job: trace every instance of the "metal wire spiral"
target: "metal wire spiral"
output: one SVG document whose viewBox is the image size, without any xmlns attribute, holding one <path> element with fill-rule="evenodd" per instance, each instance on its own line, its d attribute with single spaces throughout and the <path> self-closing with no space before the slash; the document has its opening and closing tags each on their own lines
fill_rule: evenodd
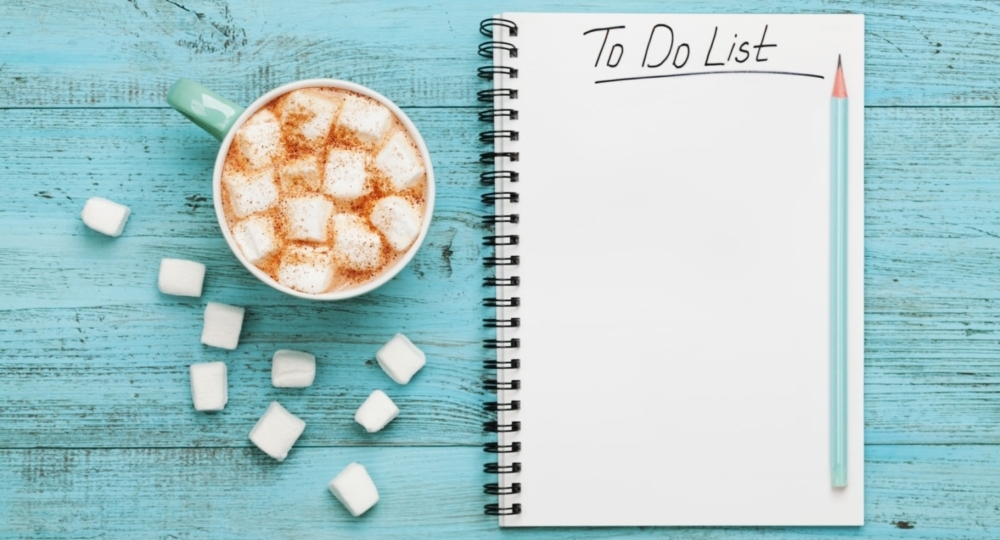
<svg viewBox="0 0 1000 540">
<path fill-rule="evenodd" d="M 496 51 L 515 59 L 518 55 L 518 48 L 512 43 L 494 39 L 493 27 L 505 27 L 509 36 L 517 36 L 517 25 L 512 21 L 500 18 L 492 18 L 481 21 L 480 32 L 490 40 L 480 44 L 478 53 L 491 61 Z M 485 186 L 496 186 L 498 181 L 519 182 L 518 173 L 505 168 L 520 159 L 519 153 L 488 151 L 480 154 L 480 162 L 489 165 L 504 163 L 503 171 L 492 168 L 480 175 L 480 183 Z M 516 130 L 492 130 L 496 118 L 515 120 L 519 117 L 516 109 L 491 107 L 478 113 L 479 120 L 490 124 L 492 129 L 479 133 L 480 143 L 492 145 L 498 140 L 517 141 L 520 135 Z M 513 88 L 497 87 L 477 92 L 478 101 L 493 105 L 496 99 L 516 100 L 519 92 Z M 518 71 L 512 67 L 490 65 L 478 68 L 478 77 L 494 82 L 497 77 L 517 79 Z M 483 237 L 483 246 L 517 246 L 520 237 L 514 234 L 490 234 Z M 519 195 L 515 192 L 494 190 L 481 196 L 484 205 L 494 205 L 499 201 L 518 203 Z M 484 484 L 484 493 L 491 495 L 513 495 L 521 492 L 521 483 L 514 482 L 507 485 L 495 483 Z M 521 431 L 520 421 L 502 423 L 493 419 L 482 424 L 484 431 L 494 433 L 509 433 Z M 483 381 L 483 389 L 492 392 L 520 389 L 520 380 L 503 381 L 491 378 Z M 520 400 L 511 400 L 506 402 L 495 401 L 483 403 L 484 410 L 495 413 L 521 410 Z M 499 475 L 521 472 L 521 462 L 513 462 L 509 464 L 489 463 L 484 465 L 484 472 Z M 483 319 L 484 328 L 513 328 L 521 326 L 518 317 L 498 317 Z M 501 359 L 484 360 L 484 369 L 496 371 L 520 368 L 520 359 Z M 485 514 L 500 516 L 521 514 L 521 504 L 514 503 L 507 506 L 489 504 L 485 506 Z M 482 217 L 484 226 L 519 223 L 519 215 L 491 213 Z M 484 444 L 485 453 L 512 454 L 520 451 L 520 442 L 514 441 L 507 445 L 494 442 Z M 482 286 L 495 288 L 517 286 L 521 283 L 519 276 L 499 277 L 486 277 Z M 491 267 L 520 265 L 520 258 L 516 255 L 501 257 L 495 254 L 484 258 L 484 266 Z M 514 339 L 486 339 L 483 346 L 488 349 L 517 350 L 521 341 Z M 501 298 L 493 297 L 484 298 L 483 306 L 499 308 L 520 306 L 520 297 Z"/>
</svg>

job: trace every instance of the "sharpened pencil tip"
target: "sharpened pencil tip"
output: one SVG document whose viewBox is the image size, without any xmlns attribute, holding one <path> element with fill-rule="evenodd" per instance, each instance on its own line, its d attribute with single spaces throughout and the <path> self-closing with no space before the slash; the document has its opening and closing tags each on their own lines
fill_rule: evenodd
<svg viewBox="0 0 1000 540">
<path fill-rule="evenodd" d="M 841 59 L 841 55 L 838 55 L 838 65 L 835 77 L 832 97 L 837 98 L 847 98 L 847 92 L 844 77 Z"/>
</svg>

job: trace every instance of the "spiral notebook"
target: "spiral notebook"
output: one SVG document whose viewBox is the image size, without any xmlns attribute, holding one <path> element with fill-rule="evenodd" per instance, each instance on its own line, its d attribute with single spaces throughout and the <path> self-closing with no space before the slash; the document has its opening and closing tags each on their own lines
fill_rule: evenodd
<svg viewBox="0 0 1000 540">
<path fill-rule="evenodd" d="M 863 194 L 864 18 L 859 15 L 697 15 L 504 13 L 482 22 L 482 119 L 484 201 L 489 207 L 485 254 L 490 356 L 486 386 L 497 395 L 485 408 L 497 415 L 485 428 L 498 434 L 484 448 L 493 457 L 484 470 L 494 476 L 484 490 L 497 499 L 485 508 L 504 526 L 676 526 L 863 525 Z M 849 97 L 848 272 L 848 487 L 830 487 L 830 103 L 838 57 L 842 59 Z"/>
</svg>

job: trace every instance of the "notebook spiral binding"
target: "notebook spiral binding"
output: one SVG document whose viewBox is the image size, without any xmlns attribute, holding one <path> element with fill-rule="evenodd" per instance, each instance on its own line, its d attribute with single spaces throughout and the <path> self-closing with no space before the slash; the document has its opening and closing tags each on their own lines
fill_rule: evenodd
<svg viewBox="0 0 1000 540">
<path fill-rule="evenodd" d="M 520 276 L 511 276 L 509 268 L 519 266 L 519 256 L 497 252 L 519 244 L 519 234 L 508 234 L 511 229 L 498 229 L 515 225 L 520 221 L 518 213 L 494 212 L 482 217 L 484 226 L 497 228 L 497 234 L 484 235 L 483 245 L 494 247 L 493 256 L 484 257 L 484 266 L 495 268 L 497 275 L 484 279 L 483 286 L 497 290 L 496 297 L 484 298 L 483 305 L 499 309 L 497 317 L 483 320 L 483 326 L 501 332 L 509 328 L 516 329 L 521 325 L 519 317 L 504 317 L 499 314 L 503 308 L 515 308 L 520 305 L 520 297 L 502 293 L 503 288 L 520 285 Z M 516 59 L 519 51 L 514 43 L 494 38 L 494 29 L 498 29 L 497 36 L 505 33 L 508 38 L 517 36 L 517 25 L 512 21 L 501 18 L 489 18 L 480 22 L 480 32 L 490 40 L 479 44 L 479 55 L 490 60 L 491 65 L 478 68 L 478 77 L 493 82 L 504 78 L 508 80 L 517 78 L 517 68 L 492 65 L 495 53 Z M 480 162 L 494 167 L 480 175 L 480 184 L 494 188 L 481 196 L 483 204 L 494 206 L 501 204 L 508 208 L 519 200 L 518 192 L 506 191 L 498 187 L 519 181 L 518 173 L 507 168 L 520 159 L 519 152 L 499 151 L 495 149 L 480 154 Z M 503 372 L 520 368 L 520 359 L 510 357 L 509 353 L 519 348 L 520 340 L 516 338 L 502 339 L 499 333 L 496 338 L 484 340 L 484 348 L 497 351 L 497 358 L 484 361 L 484 369 L 496 372 L 497 377 L 483 381 L 483 389 L 501 395 L 520 389 L 520 380 L 504 377 Z M 518 99 L 518 90 L 495 84 L 493 88 L 478 92 L 477 99 L 491 106 L 479 112 L 478 119 L 493 126 L 497 120 L 512 121 L 518 118 L 517 109 L 498 105 Z M 520 431 L 520 421 L 501 422 L 495 420 L 483 423 L 484 431 L 498 434 L 498 441 L 484 444 L 484 452 L 496 454 L 517 454 L 521 447 L 520 441 L 510 441 L 510 434 Z M 500 516 L 521 514 L 520 503 L 503 504 L 501 497 L 520 493 L 522 488 L 517 481 L 484 484 L 484 493 L 498 496 L 498 503 L 485 505 L 485 514 Z M 492 129 L 479 133 L 479 142 L 492 145 L 519 140 L 519 132 L 508 129 Z M 520 473 L 522 464 L 516 460 L 508 463 L 485 463 L 484 473 L 500 475 Z M 483 404 L 484 411 L 496 413 L 521 410 L 520 400 L 499 400 Z"/>
</svg>

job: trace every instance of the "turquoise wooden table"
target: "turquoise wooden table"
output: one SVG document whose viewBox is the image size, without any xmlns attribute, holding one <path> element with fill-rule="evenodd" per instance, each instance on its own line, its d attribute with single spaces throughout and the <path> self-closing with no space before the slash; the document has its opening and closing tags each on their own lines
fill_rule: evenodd
<svg viewBox="0 0 1000 540">
<path fill-rule="evenodd" d="M 813 537 L 1000 538 L 1000 45 L 1000 10 L 994 1 L 838 1 L 834 0 L 557 2 L 372 1 L 364 2 L 227 0 L 6 0 L 0 4 L 0 406 L 0 538 L 319 538 L 368 536 L 382 538 Z M 866 526 L 860 529 L 565 529 L 501 531 L 481 510 L 492 498 L 483 494 L 483 399 L 482 263 L 476 103 L 478 21 L 501 10 L 666 11 L 858 12 L 866 14 Z M 240 266 L 223 241 L 212 210 L 210 176 L 218 143 L 165 105 L 165 91 L 179 75 L 195 79 L 244 104 L 277 85 L 301 78 L 336 77 L 366 84 L 398 102 L 423 131 L 438 177 L 438 203 L 428 240 L 410 266 L 384 288 L 351 302 L 317 303 L 294 299 L 264 287 Z M 376 348 L 399 330 L 425 349 L 429 364 L 407 387 L 391 387 L 403 414 L 381 433 L 368 434 L 353 421 L 353 412 L 370 390 L 391 384 L 372 359 Z M 276 463 L 249 444 L 247 431 L 275 398 L 309 424 L 287 461 Z M 363 518 L 352 518 L 326 489 L 326 483 L 351 460 L 366 464 L 383 497 Z M 218 414 L 196 413 L 190 403 L 188 364 L 223 359 L 230 370 L 230 404 Z M 203 307 L 210 300 L 248 307 L 239 349 L 228 352 L 199 344 Z M 204 296 L 198 300 L 160 295 L 155 284 L 162 257 L 190 258 L 208 264 Z M 319 357 L 317 381 L 305 391 L 270 387 L 270 355 L 278 348 L 308 349 Z M 78 214 L 90 196 L 105 196 L 132 206 L 133 214 L 121 238 L 106 238 L 84 227 Z"/>
</svg>

